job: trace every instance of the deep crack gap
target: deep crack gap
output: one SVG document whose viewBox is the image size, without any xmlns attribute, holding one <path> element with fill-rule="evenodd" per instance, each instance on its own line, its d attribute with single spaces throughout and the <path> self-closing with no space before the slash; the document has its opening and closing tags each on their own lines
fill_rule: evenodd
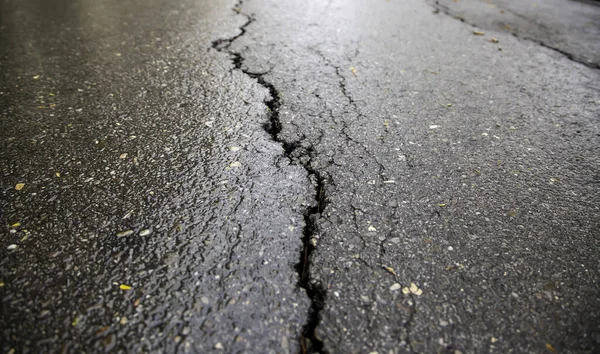
<svg viewBox="0 0 600 354">
<path fill-rule="evenodd" d="M 239 28 L 240 33 L 232 37 L 213 41 L 212 48 L 220 52 L 225 52 L 229 54 L 235 69 L 256 80 L 262 86 L 267 89 L 270 95 L 270 99 L 263 101 L 268 109 L 268 122 L 263 127 L 273 140 L 281 144 L 284 150 L 284 155 L 293 163 L 299 163 L 308 173 L 309 179 L 316 181 L 315 192 L 315 201 L 311 207 L 307 208 L 303 214 L 305 225 L 303 231 L 302 241 L 303 245 L 298 262 L 295 267 L 299 280 L 299 286 L 305 290 L 311 302 L 306 323 L 304 324 L 299 341 L 301 353 L 327 353 L 322 342 L 315 333 L 320 321 L 320 312 L 324 306 L 326 298 L 326 290 L 320 282 L 312 280 L 310 276 L 311 256 L 316 247 L 316 236 L 318 232 L 318 227 L 316 221 L 326 206 L 327 200 L 325 193 L 325 181 L 321 174 L 310 166 L 310 161 L 314 153 L 314 149 L 299 149 L 300 141 L 288 142 L 279 137 L 282 128 L 279 113 L 281 103 L 279 94 L 275 86 L 263 78 L 268 73 L 254 73 L 242 68 L 244 59 L 241 53 L 230 50 L 231 44 L 246 33 L 246 27 L 255 21 L 253 17 L 243 13 L 241 9 L 244 1 L 241 0 L 231 9 L 238 14 L 246 17 L 247 21 Z M 305 160 L 301 157 L 309 157 Z"/>
</svg>

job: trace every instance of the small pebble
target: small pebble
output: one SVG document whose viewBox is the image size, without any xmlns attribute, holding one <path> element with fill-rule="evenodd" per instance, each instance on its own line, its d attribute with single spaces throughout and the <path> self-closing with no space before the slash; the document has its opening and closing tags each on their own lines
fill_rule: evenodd
<svg viewBox="0 0 600 354">
<path fill-rule="evenodd" d="M 423 291 L 414 283 L 411 283 L 410 286 L 409 291 L 413 294 L 418 296 L 422 295 Z"/>
<path fill-rule="evenodd" d="M 393 284 L 390 288 L 391 291 L 395 291 L 401 289 L 401 285 L 398 283 L 394 283 L 396 284 Z"/>
<path fill-rule="evenodd" d="M 10 250 L 15 250 L 18 246 L 16 244 L 12 244 L 8 246 L 7 249 Z"/>
<path fill-rule="evenodd" d="M 134 231 L 132 230 L 125 230 L 127 231 L 123 231 L 116 234 L 117 237 L 123 237 L 128 236 L 134 233 Z"/>
<path fill-rule="evenodd" d="M 152 232 L 148 229 L 146 229 L 142 230 L 139 234 L 141 236 L 146 236 L 150 234 Z"/>
</svg>

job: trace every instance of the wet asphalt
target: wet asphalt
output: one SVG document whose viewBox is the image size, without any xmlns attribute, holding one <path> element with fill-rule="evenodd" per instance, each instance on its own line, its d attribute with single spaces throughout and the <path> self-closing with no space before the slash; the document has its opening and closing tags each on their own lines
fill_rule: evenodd
<svg viewBox="0 0 600 354">
<path fill-rule="evenodd" d="M 595 353 L 600 346 L 600 85 L 599 60 L 600 7 L 591 1 L 556 0 L 524 5 L 518 1 L 263 1 L 135 0 L 129 1 L 1 0 L 0 5 L 0 320 L 0 353 L 180 352 L 185 353 Z"/>
</svg>

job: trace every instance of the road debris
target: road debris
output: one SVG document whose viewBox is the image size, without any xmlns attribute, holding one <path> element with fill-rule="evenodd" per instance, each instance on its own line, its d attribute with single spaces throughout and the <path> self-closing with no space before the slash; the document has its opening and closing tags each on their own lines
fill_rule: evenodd
<svg viewBox="0 0 600 354">
<path fill-rule="evenodd" d="M 125 230 L 127 231 L 122 231 L 116 234 L 117 237 L 125 237 L 130 235 L 134 233 L 134 231 L 132 230 Z"/>
<path fill-rule="evenodd" d="M 394 268 L 385 266 L 383 266 L 384 269 L 395 276 L 397 276 L 396 272 L 395 272 Z"/>
<path fill-rule="evenodd" d="M 418 296 L 422 295 L 423 291 L 423 290 L 418 287 L 415 283 L 411 283 L 409 289 L 410 293 L 411 293 Z"/>
</svg>

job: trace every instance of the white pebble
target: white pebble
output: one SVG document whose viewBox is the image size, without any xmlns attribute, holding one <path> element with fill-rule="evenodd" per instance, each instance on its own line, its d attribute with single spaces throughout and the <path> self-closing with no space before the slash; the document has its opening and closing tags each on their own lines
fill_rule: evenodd
<svg viewBox="0 0 600 354">
<path fill-rule="evenodd" d="M 134 231 L 132 230 L 125 230 L 127 231 L 123 231 L 116 234 L 117 237 L 123 237 L 128 236 L 132 234 L 133 234 Z"/>
</svg>

